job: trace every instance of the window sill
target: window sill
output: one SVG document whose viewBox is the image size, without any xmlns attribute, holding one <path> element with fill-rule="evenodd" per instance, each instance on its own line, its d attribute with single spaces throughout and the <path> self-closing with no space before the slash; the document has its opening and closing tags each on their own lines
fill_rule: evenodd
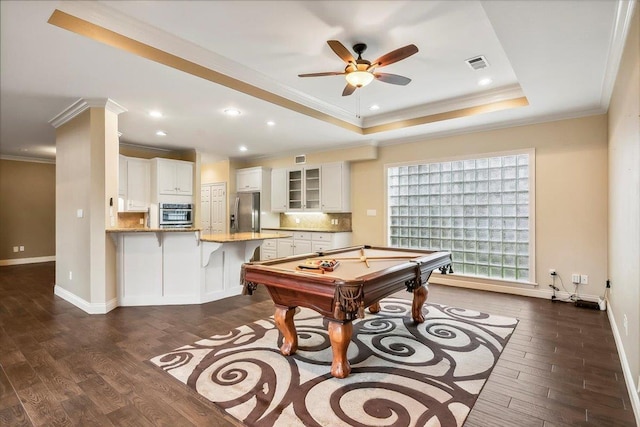
<svg viewBox="0 0 640 427">
<path fill-rule="evenodd" d="M 539 284 L 535 282 L 530 282 L 514 281 L 503 279 L 490 278 L 458 274 L 442 274 L 436 270 L 433 273 L 429 281 L 431 283 L 438 283 L 455 285 L 458 283 L 468 283 L 482 285 L 489 285 L 511 287 L 538 288 Z"/>
</svg>

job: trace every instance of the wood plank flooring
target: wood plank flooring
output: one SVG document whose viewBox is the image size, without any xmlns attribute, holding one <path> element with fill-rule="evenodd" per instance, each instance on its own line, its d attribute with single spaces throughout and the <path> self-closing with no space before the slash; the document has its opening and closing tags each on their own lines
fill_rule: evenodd
<svg viewBox="0 0 640 427">
<path fill-rule="evenodd" d="M 254 296 L 240 296 L 198 306 L 132 307 L 118 308 L 106 315 L 88 315 L 53 294 L 55 263 L 0 267 L 0 426 L 73 426 L 235 426 L 240 424 L 186 387 L 150 364 L 147 359 L 178 347 L 273 314 L 273 304 L 261 286 Z M 520 322 L 466 421 L 468 427 L 531 426 L 544 427 L 574 425 L 613 426 L 636 426 L 613 337 L 606 313 L 539 299 L 431 285 L 428 301 L 519 318 Z M 404 291 L 397 296 L 409 296 Z"/>
</svg>

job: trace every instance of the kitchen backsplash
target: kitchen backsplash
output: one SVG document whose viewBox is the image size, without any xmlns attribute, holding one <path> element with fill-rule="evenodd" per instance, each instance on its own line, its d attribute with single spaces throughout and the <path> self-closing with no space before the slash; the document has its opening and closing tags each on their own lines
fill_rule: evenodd
<svg viewBox="0 0 640 427">
<path fill-rule="evenodd" d="M 145 216 L 146 214 L 142 212 L 118 212 L 118 221 L 117 228 L 144 228 L 146 224 L 144 221 L 146 220 Z M 139 224 L 141 219 L 143 220 L 143 224 Z"/>
<path fill-rule="evenodd" d="M 316 229 L 342 231 L 352 231 L 352 213 L 314 213 L 288 214 L 280 213 L 280 227 L 287 228 Z"/>
</svg>

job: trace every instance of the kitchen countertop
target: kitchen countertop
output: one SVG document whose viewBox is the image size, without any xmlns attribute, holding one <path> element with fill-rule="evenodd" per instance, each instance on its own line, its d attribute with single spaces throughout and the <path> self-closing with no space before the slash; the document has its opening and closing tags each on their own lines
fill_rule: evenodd
<svg viewBox="0 0 640 427">
<path fill-rule="evenodd" d="M 352 230 L 339 230 L 333 229 L 311 228 L 304 228 L 282 227 L 266 227 L 262 229 L 265 230 L 288 231 L 295 231 L 314 232 L 335 233 L 352 232 Z"/>
<path fill-rule="evenodd" d="M 201 231 L 201 228 L 112 228 L 104 230 L 108 233 L 137 232 L 192 232 Z"/>
<path fill-rule="evenodd" d="M 270 233 L 241 232 L 242 233 L 233 233 L 211 234 L 205 234 L 200 237 L 200 240 L 206 242 L 212 242 L 221 243 L 236 242 L 257 240 L 274 239 L 288 237 L 292 236 L 288 236 Z"/>
</svg>

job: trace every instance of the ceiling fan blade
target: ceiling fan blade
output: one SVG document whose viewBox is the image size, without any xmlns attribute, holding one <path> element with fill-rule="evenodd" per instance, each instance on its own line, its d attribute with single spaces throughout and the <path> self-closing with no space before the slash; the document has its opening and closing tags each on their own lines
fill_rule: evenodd
<svg viewBox="0 0 640 427">
<path fill-rule="evenodd" d="M 379 80 L 383 82 L 392 84 L 397 85 L 406 85 L 410 83 L 411 79 L 407 77 L 399 75 L 386 73 L 375 73 L 374 76 Z"/>
<path fill-rule="evenodd" d="M 357 89 L 356 87 L 349 84 L 347 84 L 344 89 L 342 95 L 343 96 L 348 96 L 352 94 Z"/>
<path fill-rule="evenodd" d="M 330 40 L 326 42 L 336 54 L 346 63 L 355 62 L 354 58 L 347 48 L 340 42 L 336 40 Z"/>
<path fill-rule="evenodd" d="M 317 73 L 313 73 L 303 74 L 298 75 L 298 77 L 312 77 L 327 76 L 342 75 L 347 74 L 344 72 L 321 72 Z"/>
<path fill-rule="evenodd" d="M 371 66 L 375 66 L 379 67 L 386 66 L 404 59 L 418 52 L 418 49 L 415 45 L 411 44 L 395 50 L 384 55 L 372 62 Z"/>
</svg>

